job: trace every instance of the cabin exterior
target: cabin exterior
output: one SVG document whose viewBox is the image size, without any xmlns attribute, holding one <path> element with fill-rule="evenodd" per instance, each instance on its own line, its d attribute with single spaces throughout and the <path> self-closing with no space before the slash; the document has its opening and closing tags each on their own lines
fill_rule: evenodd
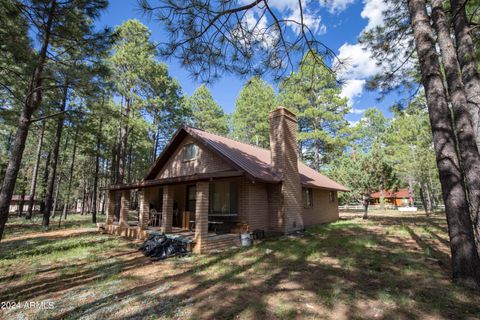
<svg viewBox="0 0 480 320">
<path fill-rule="evenodd" d="M 240 233 L 251 232 L 269 235 L 286 234 L 313 225 L 338 220 L 338 191 L 347 191 L 347 189 L 298 161 L 297 148 L 297 123 L 295 115 L 282 106 L 270 113 L 270 150 L 258 147 L 189 127 L 180 128 L 145 176 L 143 180 L 137 183 L 110 186 L 105 228 L 108 232 L 145 239 L 149 230 L 159 230 L 166 233 L 177 233 L 192 239 L 192 249 L 196 252 L 205 252 L 240 244 Z M 130 191 L 138 192 L 139 210 L 138 226 L 130 226 L 128 219 Z M 120 193 L 120 214 L 117 222 L 114 214 L 116 193 Z"/>
<path fill-rule="evenodd" d="M 413 204 L 413 197 L 412 199 L 408 188 L 404 188 L 396 190 L 384 190 L 373 193 L 370 196 L 370 205 L 380 205 L 382 196 L 384 200 L 384 204 L 388 205 L 399 206 L 408 206 L 412 202 Z"/>
</svg>

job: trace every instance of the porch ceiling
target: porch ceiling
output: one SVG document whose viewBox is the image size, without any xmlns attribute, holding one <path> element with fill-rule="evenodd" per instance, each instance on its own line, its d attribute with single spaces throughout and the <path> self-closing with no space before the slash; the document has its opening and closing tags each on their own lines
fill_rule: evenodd
<svg viewBox="0 0 480 320">
<path fill-rule="evenodd" d="M 191 175 L 160 179 L 144 180 L 138 182 L 127 184 L 122 184 L 112 185 L 105 189 L 109 190 L 124 190 L 144 188 L 152 187 L 171 184 L 195 181 L 203 181 L 213 179 L 244 176 L 245 172 L 242 171 L 232 170 L 231 171 L 227 171 L 208 173 L 199 173 Z"/>
</svg>

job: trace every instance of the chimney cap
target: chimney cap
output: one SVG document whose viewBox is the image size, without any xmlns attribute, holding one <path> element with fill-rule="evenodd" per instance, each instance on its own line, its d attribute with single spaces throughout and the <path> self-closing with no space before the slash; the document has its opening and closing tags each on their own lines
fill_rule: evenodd
<svg viewBox="0 0 480 320">
<path fill-rule="evenodd" d="M 285 116 L 290 118 L 294 121 L 296 121 L 297 118 L 295 114 L 286 108 L 282 106 L 278 106 L 277 108 L 269 112 L 269 118 L 272 118 L 281 116 Z"/>
</svg>

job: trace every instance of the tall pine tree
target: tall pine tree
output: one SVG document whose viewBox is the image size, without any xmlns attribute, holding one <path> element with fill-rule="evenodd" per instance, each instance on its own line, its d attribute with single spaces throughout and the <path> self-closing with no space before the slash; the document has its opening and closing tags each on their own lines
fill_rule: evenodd
<svg viewBox="0 0 480 320">
<path fill-rule="evenodd" d="M 240 92 L 236 101 L 236 105 L 232 117 L 232 136 L 236 139 L 262 147 L 269 147 L 269 130 L 268 113 L 275 108 L 276 100 L 274 89 L 259 77 L 254 77 L 248 80 Z"/>
<path fill-rule="evenodd" d="M 194 127 L 213 133 L 224 135 L 228 134 L 228 118 L 221 108 L 214 100 L 209 90 L 205 85 L 201 85 L 194 93 L 192 96 L 188 97 L 186 103 L 192 114 L 192 121 Z"/>
</svg>

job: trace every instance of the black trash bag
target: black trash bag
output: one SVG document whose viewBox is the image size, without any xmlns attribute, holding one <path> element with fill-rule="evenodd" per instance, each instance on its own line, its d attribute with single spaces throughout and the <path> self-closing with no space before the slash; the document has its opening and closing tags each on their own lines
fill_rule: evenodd
<svg viewBox="0 0 480 320">
<path fill-rule="evenodd" d="M 184 243 L 180 241 L 166 237 L 164 234 L 153 234 L 142 244 L 139 250 L 143 252 L 145 256 L 150 257 L 155 260 L 162 260 L 172 256 L 183 255 L 188 253 Z"/>
</svg>

